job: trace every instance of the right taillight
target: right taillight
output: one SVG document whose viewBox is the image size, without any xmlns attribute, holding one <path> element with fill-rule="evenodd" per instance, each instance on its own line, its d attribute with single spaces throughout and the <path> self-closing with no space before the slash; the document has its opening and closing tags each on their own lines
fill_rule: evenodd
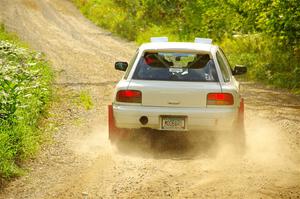
<svg viewBox="0 0 300 199">
<path fill-rule="evenodd" d="M 116 101 L 120 102 L 133 103 L 141 103 L 142 101 L 142 93 L 140 91 L 134 90 L 120 90 L 119 92 L 118 90 L 116 97 Z"/>
<path fill-rule="evenodd" d="M 232 94 L 230 93 L 209 93 L 207 96 L 207 105 L 233 105 L 234 103 L 234 99 Z"/>
</svg>

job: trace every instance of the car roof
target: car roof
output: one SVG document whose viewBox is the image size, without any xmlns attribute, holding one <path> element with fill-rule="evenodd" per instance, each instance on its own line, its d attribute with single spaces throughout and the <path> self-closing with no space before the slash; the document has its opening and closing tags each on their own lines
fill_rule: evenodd
<svg viewBox="0 0 300 199">
<path fill-rule="evenodd" d="M 211 52 L 211 51 L 213 48 L 217 48 L 217 46 L 210 44 L 197 43 L 189 42 L 153 42 L 151 43 L 146 43 L 141 45 L 140 50 L 143 51 L 160 50 L 164 51 L 166 50 L 185 51 L 192 51 Z"/>
</svg>

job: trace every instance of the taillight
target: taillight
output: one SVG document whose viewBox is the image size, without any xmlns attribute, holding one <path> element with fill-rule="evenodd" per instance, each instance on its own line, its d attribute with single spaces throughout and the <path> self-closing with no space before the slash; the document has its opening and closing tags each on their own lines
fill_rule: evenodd
<svg viewBox="0 0 300 199">
<path fill-rule="evenodd" d="M 209 93 L 207 96 L 207 105 L 233 105 L 234 103 L 234 99 L 232 94 L 228 93 Z"/>
<path fill-rule="evenodd" d="M 121 90 L 117 92 L 116 101 L 120 102 L 135 103 L 141 103 L 142 101 L 142 93 L 140 91 L 134 90 Z"/>
</svg>

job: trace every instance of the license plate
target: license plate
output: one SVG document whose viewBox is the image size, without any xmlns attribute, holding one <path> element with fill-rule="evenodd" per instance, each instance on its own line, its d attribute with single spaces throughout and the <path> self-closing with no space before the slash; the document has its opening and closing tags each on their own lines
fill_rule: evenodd
<svg viewBox="0 0 300 199">
<path fill-rule="evenodd" d="M 185 130 L 186 128 L 186 123 L 185 118 L 187 117 L 181 117 L 183 116 L 178 117 L 170 116 L 163 116 L 161 120 L 162 121 L 161 126 L 162 129 L 165 130 Z"/>
</svg>

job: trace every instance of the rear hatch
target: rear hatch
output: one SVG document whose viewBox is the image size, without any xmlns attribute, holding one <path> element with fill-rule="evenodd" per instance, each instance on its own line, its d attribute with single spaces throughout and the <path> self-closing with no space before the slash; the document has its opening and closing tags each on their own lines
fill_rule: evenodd
<svg viewBox="0 0 300 199">
<path fill-rule="evenodd" d="M 219 82 L 193 82 L 171 81 L 165 81 L 143 80 L 131 80 L 131 81 L 128 87 L 129 90 L 138 90 L 142 92 L 142 105 L 145 106 L 168 107 L 206 107 L 207 95 L 209 93 L 217 93 L 221 92 L 221 87 Z"/>
</svg>

